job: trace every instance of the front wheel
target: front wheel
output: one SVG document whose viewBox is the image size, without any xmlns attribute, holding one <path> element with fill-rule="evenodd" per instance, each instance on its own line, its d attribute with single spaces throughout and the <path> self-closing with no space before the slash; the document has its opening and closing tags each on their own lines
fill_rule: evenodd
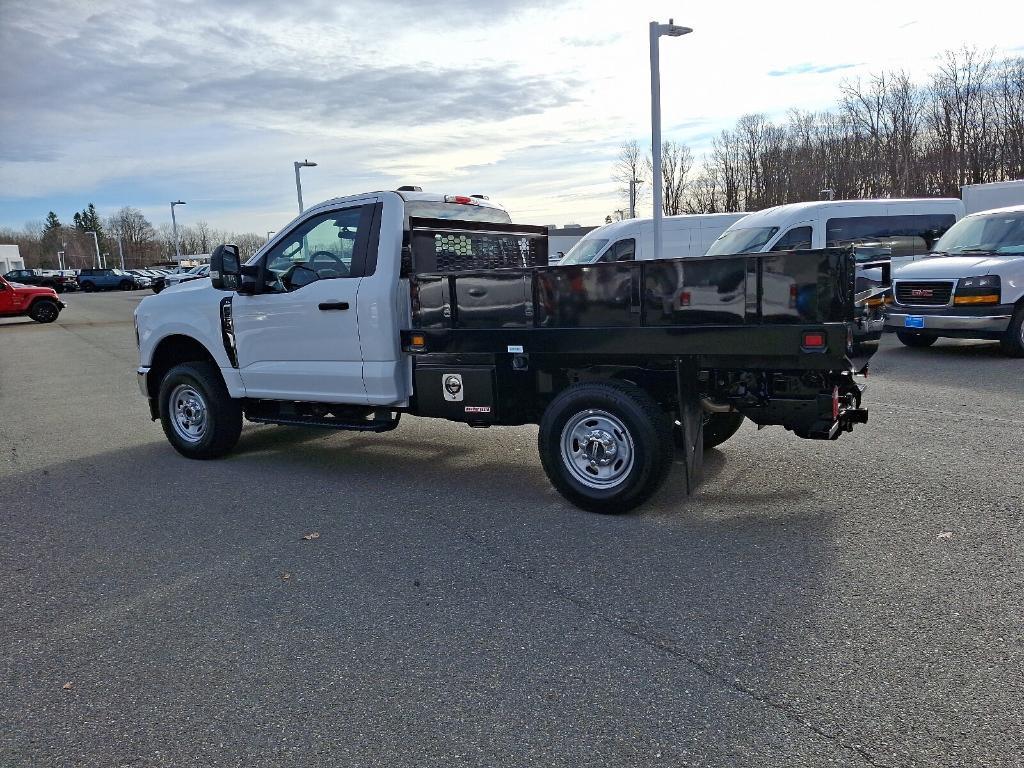
<svg viewBox="0 0 1024 768">
<path fill-rule="evenodd" d="M 224 455 L 234 447 L 239 438 L 242 425 L 242 408 L 239 402 L 231 398 L 217 368 L 209 362 L 191 362 L 173 367 L 161 381 L 159 392 L 159 413 L 164 432 L 172 446 L 185 457 L 196 459 L 210 459 Z"/>
<path fill-rule="evenodd" d="M 49 323 L 53 322 L 58 318 L 60 311 L 60 307 L 55 301 L 43 299 L 33 303 L 28 313 L 30 318 L 35 321 L 41 323 Z"/>
<path fill-rule="evenodd" d="M 928 347 L 934 344 L 937 340 L 936 336 L 922 334 L 903 331 L 897 331 L 896 335 L 899 341 L 906 346 L 914 348 L 921 348 Z"/>
<path fill-rule="evenodd" d="M 1020 305 L 1015 311 L 1008 328 L 1000 342 L 1001 348 L 1004 354 L 1011 357 L 1018 358 L 1024 357 L 1024 305 Z"/>
<path fill-rule="evenodd" d="M 667 477 L 673 458 L 671 422 L 648 394 L 636 386 L 624 382 L 608 381 L 573 385 L 557 396 L 546 409 L 541 421 L 538 438 L 539 453 L 544 470 L 555 488 L 574 505 L 590 511 L 605 513 L 622 513 L 635 508 L 654 494 Z"/>
</svg>

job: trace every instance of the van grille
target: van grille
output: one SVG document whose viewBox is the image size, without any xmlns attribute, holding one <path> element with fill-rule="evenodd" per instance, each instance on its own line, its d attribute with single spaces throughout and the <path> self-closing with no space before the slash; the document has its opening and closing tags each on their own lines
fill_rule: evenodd
<svg viewBox="0 0 1024 768">
<path fill-rule="evenodd" d="M 914 306 L 940 306 L 949 304 L 954 284 L 950 281 L 895 281 L 895 299 L 898 304 Z"/>
</svg>

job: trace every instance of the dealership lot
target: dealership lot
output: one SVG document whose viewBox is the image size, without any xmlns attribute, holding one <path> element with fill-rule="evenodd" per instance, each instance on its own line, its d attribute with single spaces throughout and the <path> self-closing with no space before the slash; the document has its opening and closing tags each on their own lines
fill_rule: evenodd
<svg viewBox="0 0 1024 768">
<path fill-rule="evenodd" d="M 606 518 L 578 511 L 553 492 L 538 465 L 535 428 L 473 430 L 444 422 L 410 419 L 385 436 L 246 425 L 237 453 L 222 461 L 190 462 L 173 453 L 137 393 L 131 312 L 143 292 L 72 296 L 56 324 L 0 320 L 1 563 L 6 576 L 0 638 L 5 670 L 0 715 L 0 765 L 388 765 L 407 759 L 423 765 L 1018 765 L 1024 745 L 1024 574 L 1022 363 L 1001 357 L 995 344 L 942 341 L 933 349 L 907 350 L 888 337 L 875 359 L 867 399 L 872 423 L 826 447 L 752 425 L 706 458 L 706 480 L 696 498 L 684 500 L 678 478 L 635 515 Z"/>
</svg>

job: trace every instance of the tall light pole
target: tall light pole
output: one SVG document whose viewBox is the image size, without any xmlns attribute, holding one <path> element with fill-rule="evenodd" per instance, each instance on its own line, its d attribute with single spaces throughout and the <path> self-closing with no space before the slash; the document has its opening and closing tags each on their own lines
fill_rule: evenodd
<svg viewBox="0 0 1024 768">
<path fill-rule="evenodd" d="M 170 202 L 172 218 L 172 227 L 175 244 L 176 257 L 180 264 L 181 259 L 180 248 L 176 224 L 176 220 L 174 208 L 178 205 L 182 205 L 187 204 L 183 201 L 179 200 Z"/>
<path fill-rule="evenodd" d="M 272 236 L 276 231 L 267 231 L 266 236 L 267 241 L 268 243 Z"/>
<path fill-rule="evenodd" d="M 316 167 L 318 163 L 310 162 L 307 159 L 301 162 L 297 161 L 293 163 L 294 167 L 299 213 L 301 214 L 304 209 L 302 197 L 300 174 L 300 168 L 305 167 Z"/>
<path fill-rule="evenodd" d="M 98 236 L 96 230 L 87 230 L 93 236 L 94 240 L 96 255 L 96 267 L 99 268 L 101 267 L 100 260 L 100 252 L 98 242 Z"/>
<path fill-rule="evenodd" d="M 662 206 L 663 184 L 661 166 L 661 143 L 660 69 L 659 40 L 661 36 L 679 37 L 692 32 L 692 28 L 674 25 L 671 18 L 668 25 L 653 21 L 649 24 L 650 34 L 651 102 L 652 126 L 652 182 L 654 197 L 653 203 L 654 259 L 661 258 L 662 244 Z"/>
</svg>

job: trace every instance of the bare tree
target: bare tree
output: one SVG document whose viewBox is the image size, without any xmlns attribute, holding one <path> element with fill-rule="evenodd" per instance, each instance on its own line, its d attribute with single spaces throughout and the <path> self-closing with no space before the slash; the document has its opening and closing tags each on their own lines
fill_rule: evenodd
<svg viewBox="0 0 1024 768">
<path fill-rule="evenodd" d="M 683 213 L 688 177 L 693 165 L 692 151 L 684 144 L 667 140 L 662 143 L 662 157 L 661 174 L 663 202 L 662 207 L 664 215 L 677 215 Z M 653 179 L 653 162 L 649 156 L 646 162 L 648 176 Z"/>
<path fill-rule="evenodd" d="M 645 161 L 639 145 L 635 139 L 622 142 L 612 173 L 612 179 L 620 185 L 620 193 L 622 197 L 629 205 L 629 210 L 635 213 L 639 197 L 649 178 Z"/>
</svg>

